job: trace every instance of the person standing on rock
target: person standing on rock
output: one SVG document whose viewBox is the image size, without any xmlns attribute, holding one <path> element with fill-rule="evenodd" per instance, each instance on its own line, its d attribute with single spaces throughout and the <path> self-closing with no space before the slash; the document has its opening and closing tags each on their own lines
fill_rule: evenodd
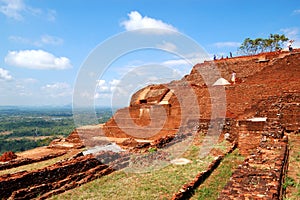
<svg viewBox="0 0 300 200">
<path fill-rule="evenodd" d="M 288 44 L 289 53 L 290 52 L 292 52 L 293 51 L 292 44 L 294 41 L 295 40 L 290 40 Z"/>
<path fill-rule="evenodd" d="M 237 72 L 233 71 L 232 72 L 231 80 L 232 84 L 235 84 L 236 80 L 236 73 Z"/>
</svg>

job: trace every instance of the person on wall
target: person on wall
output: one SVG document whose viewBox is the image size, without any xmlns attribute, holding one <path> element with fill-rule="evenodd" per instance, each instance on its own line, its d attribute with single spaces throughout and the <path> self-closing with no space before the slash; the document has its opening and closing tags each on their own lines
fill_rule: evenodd
<svg viewBox="0 0 300 200">
<path fill-rule="evenodd" d="M 289 52 L 292 52 L 293 50 L 292 44 L 294 41 L 295 40 L 290 40 L 288 43 L 288 48 Z"/>
<path fill-rule="evenodd" d="M 232 84 L 235 84 L 236 82 L 236 72 L 234 71 L 232 71 L 231 80 Z"/>
</svg>

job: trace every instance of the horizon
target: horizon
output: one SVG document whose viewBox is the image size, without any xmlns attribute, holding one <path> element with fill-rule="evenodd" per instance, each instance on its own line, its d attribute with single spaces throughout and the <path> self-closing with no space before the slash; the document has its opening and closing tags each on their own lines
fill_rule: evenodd
<svg viewBox="0 0 300 200">
<path fill-rule="evenodd" d="M 206 1 L 195 0 L 181 1 L 175 1 L 166 0 L 163 5 L 157 1 L 123 0 L 92 2 L 78 1 L 65 1 L 61 2 L 46 0 L 42 2 L 36 1 L 14 0 L 10 1 L 0 0 L 0 14 L 2 36 L 0 40 L 3 46 L 0 50 L 0 106 L 56 107 L 73 106 L 73 95 L 77 77 L 81 68 L 88 57 L 97 47 L 114 36 L 141 28 L 161 28 L 181 33 L 198 43 L 203 49 L 203 57 L 212 59 L 213 55 L 226 57 L 231 51 L 236 57 L 238 48 L 245 38 L 266 38 L 271 34 L 284 34 L 290 39 L 295 40 L 293 47 L 300 48 L 300 4 L 295 0 L 287 2 L 282 0 L 272 1 L 265 1 L 237 2 L 233 0 L 225 2 L 220 0 Z M 181 47 L 164 39 L 157 49 L 146 49 L 132 51 L 113 60 L 103 73 L 97 77 L 95 94 L 91 97 L 94 101 L 96 107 L 120 107 L 129 105 L 130 97 L 136 90 L 152 83 L 160 83 L 159 81 L 166 80 L 159 71 L 156 77 L 152 77 L 151 82 L 137 83 L 132 81 L 135 90 L 128 95 L 129 99 L 122 99 L 119 105 L 112 101 L 112 96 L 125 76 L 133 72 L 141 66 L 160 65 L 172 70 L 174 74 L 167 79 L 182 77 L 190 72 L 193 66 L 181 57 L 172 53 Z M 192 55 L 187 59 L 203 59 L 196 55 Z M 173 36 L 167 32 L 155 33 L 170 36 Z"/>
</svg>

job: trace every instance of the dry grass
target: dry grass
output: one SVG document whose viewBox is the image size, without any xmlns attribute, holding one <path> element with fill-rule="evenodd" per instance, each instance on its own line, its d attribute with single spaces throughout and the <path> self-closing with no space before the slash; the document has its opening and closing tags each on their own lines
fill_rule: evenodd
<svg viewBox="0 0 300 200">
<path fill-rule="evenodd" d="M 0 135 L 9 135 L 13 133 L 12 131 L 2 131 L 4 132 L 0 132 Z"/>
<path fill-rule="evenodd" d="M 21 166 L 19 167 L 14 168 L 0 171 L 0 175 L 8 174 L 12 174 L 17 172 L 26 171 L 31 171 L 44 168 L 45 167 L 52 165 L 58 162 L 59 161 L 66 159 L 77 153 L 73 151 L 72 152 L 68 152 L 68 153 L 58 157 L 51 159 L 43 161 L 30 164 Z"/>
<path fill-rule="evenodd" d="M 143 200 L 146 199 L 170 199 L 174 193 L 178 191 L 182 185 L 194 178 L 198 172 L 207 168 L 207 167 L 213 159 L 212 157 L 208 157 L 201 162 L 195 162 L 185 165 L 169 165 L 166 167 L 157 171 L 153 171 L 146 173 L 127 173 L 120 171 L 101 178 L 86 184 L 80 187 L 55 197 L 52 199 L 129 199 Z"/>
<path fill-rule="evenodd" d="M 14 137 L 6 139 L 7 141 L 18 140 L 25 140 L 23 139 L 27 140 L 25 139 L 29 140 L 33 140 L 35 141 L 37 140 L 41 140 L 49 138 L 53 139 L 54 138 L 58 137 L 63 138 L 63 137 L 62 135 L 58 135 L 56 136 L 30 136 L 18 137 Z"/>
<path fill-rule="evenodd" d="M 182 185 L 189 182 L 200 172 L 206 169 L 215 157 L 211 156 L 208 156 L 200 160 L 198 155 L 200 147 L 193 145 L 185 153 L 183 157 L 190 159 L 192 162 L 185 165 L 169 165 L 159 170 L 146 173 L 126 173 L 123 171 L 116 172 L 93 181 L 82 186 L 66 192 L 57 196 L 52 197 L 52 199 L 129 199 L 141 200 L 148 199 L 170 199 L 174 193 L 178 192 Z M 222 143 L 222 145 L 230 145 L 226 143 Z M 226 149 L 222 147 L 221 149 Z"/>
</svg>

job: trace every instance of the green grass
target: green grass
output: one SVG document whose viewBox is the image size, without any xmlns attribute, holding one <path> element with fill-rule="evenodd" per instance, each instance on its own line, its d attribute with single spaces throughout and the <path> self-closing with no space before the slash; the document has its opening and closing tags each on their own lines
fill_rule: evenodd
<svg viewBox="0 0 300 200">
<path fill-rule="evenodd" d="M 300 160 L 300 152 L 297 152 L 295 156 L 295 159 L 298 163 Z"/>
<path fill-rule="evenodd" d="M 229 143 L 225 140 L 223 140 L 223 141 L 214 145 L 214 148 L 222 151 L 226 150 L 227 146 L 227 143 Z"/>
<path fill-rule="evenodd" d="M 183 155 L 183 156 L 188 159 L 192 160 L 198 157 L 199 155 L 200 147 L 198 146 L 193 145 L 188 149 L 190 150 Z"/>
<path fill-rule="evenodd" d="M 170 199 L 174 193 L 178 191 L 182 185 L 193 179 L 199 171 L 206 169 L 209 164 L 213 159 L 213 157 L 208 157 L 201 162 L 195 162 L 185 165 L 171 165 L 159 170 L 146 173 L 127 173 L 120 171 L 101 178 L 86 184 L 80 187 L 53 198 L 54 199 L 74 199 L 80 197 L 79 199 L 142 199 L 140 200 L 149 199 Z"/>
<path fill-rule="evenodd" d="M 287 193 L 285 198 L 283 199 L 288 200 L 299 200 L 300 198 L 300 155 L 299 146 L 300 136 L 299 134 L 297 135 L 290 135 L 289 138 L 290 155 L 289 156 L 289 167 L 287 175 L 285 178 L 285 181 L 283 185 L 284 189 L 286 189 Z"/>
<path fill-rule="evenodd" d="M 288 187 L 296 187 L 297 184 L 296 183 L 294 179 L 288 176 L 286 176 L 285 179 L 283 186 L 284 190 L 285 189 Z"/>
<path fill-rule="evenodd" d="M 157 151 L 157 148 L 154 148 L 152 147 L 148 149 L 148 151 L 149 153 L 153 153 Z"/>
<path fill-rule="evenodd" d="M 208 156 L 203 159 L 199 160 L 199 147 L 194 145 L 189 148 L 187 152 L 184 153 L 184 157 L 192 160 L 192 162 L 186 165 L 169 165 L 159 170 L 153 171 L 146 173 L 126 173 L 123 171 L 118 171 L 83 185 L 82 186 L 53 197 L 51 199 L 126 199 L 131 199 L 139 200 L 150 199 L 171 199 L 174 193 L 178 192 L 181 187 L 195 178 L 196 175 L 207 168 L 214 158 L 213 156 Z"/>
<path fill-rule="evenodd" d="M 299 181 L 297 184 L 297 182 L 294 178 L 287 176 L 285 178 L 285 182 L 283 184 L 283 188 L 286 189 L 289 187 L 291 188 L 295 188 L 296 189 L 296 193 L 295 191 L 292 195 L 291 194 L 289 198 L 283 198 L 286 200 L 296 200 L 300 199 L 300 185 Z M 298 174 L 297 175 L 298 177 Z M 298 178 L 299 180 L 299 177 Z"/>
<path fill-rule="evenodd" d="M 195 195 L 190 199 L 207 200 L 215 200 L 226 184 L 229 180 L 234 170 L 238 165 L 242 163 L 244 159 L 243 157 L 239 155 L 238 150 L 235 150 L 224 158 L 220 165 L 210 176 L 195 192 Z"/>
</svg>

